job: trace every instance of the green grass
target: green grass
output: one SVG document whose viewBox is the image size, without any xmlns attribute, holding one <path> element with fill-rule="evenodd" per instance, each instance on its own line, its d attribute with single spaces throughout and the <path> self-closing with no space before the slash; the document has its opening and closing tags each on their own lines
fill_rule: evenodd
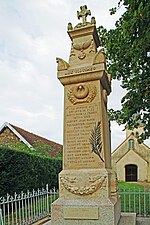
<svg viewBox="0 0 150 225">
<path fill-rule="evenodd" d="M 136 190 L 134 191 L 139 191 L 139 190 L 143 191 L 144 189 L 145 188 L 141 185 L 135 183 L 127 182 L 119 182 L 118 184 L 119 190 L 124 190 L 124 189 L 128 190 L 126 189 L 130 190 L 129 189 L 133 191 Z"/>
<path fill-rule="evenodd" d="M 119 185 L 119 193 L 121 197 L 121 211 L 124 212 L 134 212 L 140 215 L 150 215 L 150 194 L 148 190 L 144 190 L 144 187 L 138 184 L 127 182 L 119 182 L 118 187 Z"/>
</svg>

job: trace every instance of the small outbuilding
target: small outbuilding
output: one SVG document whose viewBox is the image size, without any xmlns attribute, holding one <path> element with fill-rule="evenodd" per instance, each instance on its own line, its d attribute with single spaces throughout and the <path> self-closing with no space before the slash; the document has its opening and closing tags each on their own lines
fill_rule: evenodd
<svg viewBox="0 0 150 225">
<path fill-rule="evenodd" d="M 146 145 L 143 143 L 139 144 L 137 137 L 139 136 L 142 131 L 143 127 L 139 127 L 138 129 L 134 129 L 133 131 L 126 129 L 126 138 L 112 153 L 112 166 L 115 171 L 116 171 L 117 175 L 118 181 L 132 182 L 143 181 L 150 182 L 150 148 Z"/>
</svg>

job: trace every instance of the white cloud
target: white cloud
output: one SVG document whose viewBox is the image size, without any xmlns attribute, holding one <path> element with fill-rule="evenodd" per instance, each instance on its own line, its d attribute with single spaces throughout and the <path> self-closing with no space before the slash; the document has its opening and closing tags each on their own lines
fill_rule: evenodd
<svg viewBox="0 0 150 225">
<path fill-rule="evenodd" d="M 93 1 L 89 0 L 54 0 L 16 0 L 12 1 L 2 0 L 0 2 L 0 66 L 0 88 L 1 92 L 0 99 L 0 123 L 2 125 L 6 121 L 43 136 L 47 137 L 52 140 L 62 143 L 63 105 L 63 87 L 57 79 L 57 72 L 56 57 L 64 58 L 67 62 L 69 54 L 71 42 L 67 32 L 67 23 L 71 21 L 74 27 L 78 22 L 76 12 L 82 5 L 86 4 L 91 10 L 92 16 L 96 16 L 97 26 L 102 25 L 108 28 L 112 27 L 118 15 L 112 16 L 109 15 L 109 9 L 116 5 L 118 1 L 107 0 L 102 2 L 98 0 Z M 122 90 L 115 86 L 113 92 L 110 96 L 109 107 L 113 106 L 117 107 L 121 106 L 117 95 L 122 95 Z M 114 133 L 112 138 L 113 146 L 119 144 L 122 139 L 122 133 L 119 128 L 114 123 L 112 129 Z"/>
<path fill-rule="evenodd" d="M 112 121 L 111 124 L 111 151 L 113 151 L 117 148 L 119 144 L 123 142 L 125 140 L 126 136 L 124 129 L 124 125 L 119 126 L 115 121 Z"/>
</svg>

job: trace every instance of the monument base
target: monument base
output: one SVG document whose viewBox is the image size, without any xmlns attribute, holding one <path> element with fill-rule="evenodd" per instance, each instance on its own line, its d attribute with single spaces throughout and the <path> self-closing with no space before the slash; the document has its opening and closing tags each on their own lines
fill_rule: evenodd
<svg viewBox="0 0 150 225">
<path fill-rule="evenodd" d="M 121 215 L 120 220 L 118 225 L 136 225 L 136 213 L 121 213 Z"/>
<path fill-rule="evenodd" d="M 100 200 L 102 199 L 73 199 L 69 200 L 69 199 L 60 198 L 53 203 L 52 204 L 52 213 L 51 224 L 54 225 L 118 225 L 120 219 L 120 199 L 118 199 L 115 203 L 114 199 Z"/>
</svg>

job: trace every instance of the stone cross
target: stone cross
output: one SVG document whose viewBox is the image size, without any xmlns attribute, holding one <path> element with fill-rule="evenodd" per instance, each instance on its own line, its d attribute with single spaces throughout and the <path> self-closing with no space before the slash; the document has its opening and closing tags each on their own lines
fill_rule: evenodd
<svg viewBox="0 0 150 225">
<path fill-rule="evenodd" d="M 89 15 L 91 15 L 91 11 L 87 9 L 87 7 L 85 4 L 84 6 L 80 6 L 81 11 L 79 11 L 81 12 L 77 11 L 77 16 L 79 20 L 82 16 L 82 20 L 83 24 L 86 24 L 86 17 Z"/>
</svg>

